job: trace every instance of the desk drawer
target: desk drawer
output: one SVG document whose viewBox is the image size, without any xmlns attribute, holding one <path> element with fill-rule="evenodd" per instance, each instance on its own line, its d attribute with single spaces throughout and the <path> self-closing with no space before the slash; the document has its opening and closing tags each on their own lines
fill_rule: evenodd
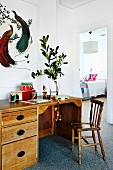
<svg viewBox="0 0 113 170">
<path fill-rule="evenodd" d="M 37 119 L 37 109 L 28 109 L 24 110 L 21 110 L 15 111 L 4 113 L 2 115 L 2 126 L 6 126 L 14 124 L 19 124 L 24 123 L 28 121 L 35 120 Z"/>
<path fill-rule="evenodd" d="M 22 169 L 28 165 L 29 163 L 32 164 L 31 160 L 33 160 L 33 165 L 34 163 L 34 159 L 36 163 L 37 159 L 37 137 L 35 136 L 33 137 L 29 138 L 15 142 L 5 145 L 2 146 L 2 170 L 13 170 Z"/>
<path fill-rule="evenodd" d="M 38 131 L 37 133 L 37 121 L 33 122 L 32 122 L 19 125 L 10 127 L 3 128 L 2 131 L 2 144 L 8 143 L 14 141 L 25 138 L 32 136 L 37 135 Z"/>
</svg>

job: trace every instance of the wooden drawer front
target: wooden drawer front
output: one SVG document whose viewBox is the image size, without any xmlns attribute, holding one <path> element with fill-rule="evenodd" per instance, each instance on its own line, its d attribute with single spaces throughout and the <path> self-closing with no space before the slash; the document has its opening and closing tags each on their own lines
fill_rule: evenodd
<svg viewBox="0 0 113 170">
<path fill-rule="evenodd" d="M 37 138 L 35 135 L 34 137 L 28 138 L 24 140 L 22 140 L 15 142 L 5 145 L 2 146 L 2 170 L 9 170 L 16 169 L 14 170 L 20 169 L 17 167 L 26 167 L 26 165 L 28 165 L 29 161 L 31 165 L 32 164 L 31 160 L 33 160 L 33 164 L 35 159 L 37 162 Z"/>
<path fill-rule="evenodd" d="M 2 131 L 2 144 L 8 143 L 13 141 L 21 139 L 32 136 L 37 135 L 37 121 L 33 122 L 32 122 L 19 125 L 10 127 L 3 128 Z"/>
<path fill-rule="evenodd" d="M 21 110 L 9 112 L 2 114 L 2 125 L 5 126 L 14 124 L 18 124 L 33 120 L 36 120 L 37 118 L 37 109 L 27 109 L 25 110 Z"/>
</svg>

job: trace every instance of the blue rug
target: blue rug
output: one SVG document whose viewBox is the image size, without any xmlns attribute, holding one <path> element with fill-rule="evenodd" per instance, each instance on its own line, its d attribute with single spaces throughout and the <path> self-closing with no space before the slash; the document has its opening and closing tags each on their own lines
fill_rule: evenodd
<svg viewBox="0 0 113 170">
<path fill-rule="evenodd" d="M 26 169 L 27 170 L 79 170 L 77 169 L 84 170 L 113 170 L 113 143 L 112 141 L 112 146 L 107 142 L 107 138 L 105 142 L 106 143 L 106 147 L 104 146 L 106 154 L 107 154 L 107 159 L 105 162 L 102 158 L 100 149 L 98 146 L 98 151 L 96 152 L 94 148 L 95 147 L 83 147 L 82 150 L 82 163 L 80 166 L 77 162 L 77 146 L 75 143 L 75 149 L 74 153 L 72 153 L 71 148 L 71 141 L 65 139 L 59 136 L 54 136 L 49 136 L 39 140 L 39 163 L 36 164 Z"/>
</svg>

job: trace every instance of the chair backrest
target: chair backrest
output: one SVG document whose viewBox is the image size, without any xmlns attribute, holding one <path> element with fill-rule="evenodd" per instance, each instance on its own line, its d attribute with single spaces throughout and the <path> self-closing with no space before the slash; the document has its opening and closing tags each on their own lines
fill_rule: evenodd
<svg viewBox="0 0 113 170">
<path fill-rule="evenodd" d="M 96 99 L 92 99 L 90 100 L 91 102 L 90 117 L 90 124 L 91 128 L 92 126 L 96 127 L 100 127 L 101 120 L 102 114 L 104 103 L 105 102 Z"/>
</svg>

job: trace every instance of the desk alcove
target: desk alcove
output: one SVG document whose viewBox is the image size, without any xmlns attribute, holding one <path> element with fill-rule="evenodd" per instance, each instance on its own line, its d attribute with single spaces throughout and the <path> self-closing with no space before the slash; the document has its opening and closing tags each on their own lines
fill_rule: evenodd
<svg viewBox="0 0 113 170">
<path fill-rule="evenodd" d="M 46 137 L 46 136 L 55 134 L 63 137 L 70 140 L 71 138 L 71 125 L 70 127 L 71 122 L 81 122 L 81 118 L 82 98 L 71 97 L 68 99 L 59 101 L 59 111 L 61 115 L 61 121 L 56 121 L 55 118 L 55 108 L 57 105 L 57 101 L 52 100 L 52 101 L 44 103 L 36 104 L 32 104 L 24 103 L 20 101 L 13 103 L 9 103 L 8 100 L 1 100 L 0 103 L 0 169 L 3 170 L 10 170 L 8 169 L 15 170 L 20 170 L 32 165 L 38 162 L 39 154 L 39 140 L 37 139 L 41 138 Z"/>
</svg>

